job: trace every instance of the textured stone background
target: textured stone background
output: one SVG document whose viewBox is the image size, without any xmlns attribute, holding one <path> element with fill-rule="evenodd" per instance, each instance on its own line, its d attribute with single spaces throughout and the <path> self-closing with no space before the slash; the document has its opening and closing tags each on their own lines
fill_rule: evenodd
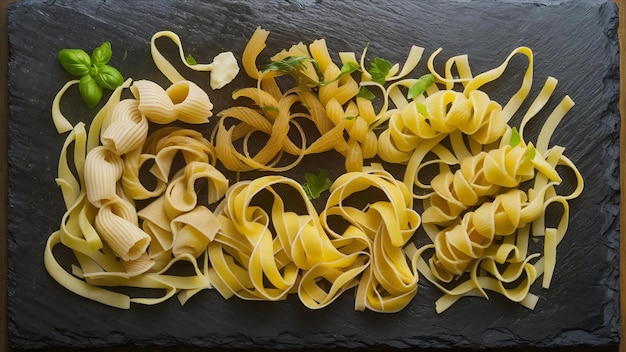
<svg viewBox="0 0 626 352">
<path fill-rule="evenodd" d="M 240 1 L 109 1 L 21 1 L 9 5 L 9 156 L 8 320 L 9 346 L 17 348 L 143 346 L 225 346 L 241 348 L 360 347 L 374 346 L 439 348 L 466 347 L 609 345 L 618 343 L 619 320 L 618 289 L 619 198 L 618 171 L 618 98 L 617 7 L 610 1 L 543 1 L 539 3 L 518 3 L 511 1 L 391 1 L 382 3 L 351 1 L 338 2 L 305 0 L 256 2 Z M 63 211 L 61 195 L 54 182 L 58 153 L 65 138 L 55 133 L 50 117 L 50 105 L 55 93 L 69 78 L 56 62 L 56 51 L 66 47 L 93 48 L 108 39 L 113 44 L 113 62 L 127 77 L 151 79 L 166 85 L 149 56 L 149 39 L 154 32 L 166 29 L 179 33 L 187 50 L 201 63 L 228 49 L 240 55 L 248 38 L 259 25 L 271 31 L 267 54 L 300 41 L 307 42 L 324 36 L 331 51 L 361 51 L 366 42 L 371 44 L 369 54 L 402 63 L 411 44 L 424 46 L 427 54 L 443 46 L 441 58 L 467 53 L 475 73 L 499 65 L 514 47 L 527 44 L 535 51 L 535 94 L 549 74 L 559 79 L 556 98 L 569 94 L 576 103 L 551 140 L 566 147 L 566 154 L 577 164 L 586 180 L 585 193 L 571 204 L 570 230 L 559 248 L 557 270 L 550 290 L 534 289 L 540 298 L 536 311 L 530 311 L 493 295 L 491 300 L 464 299 L 442 315 L 435 315 L 434 302 L 439 293 L 423 279 L 418 296 L 403 312 L 385 315 L 353 311 L 353 299 L 349 293 L 324 310 L 306 310 L 295 297 L 276 303 L 223 300 L 217 292 L 204 291 L 182 307 L 175 299 L 154 307 L 134 306 L 128 312 L 109 308 L 74 295 L 52 281 L 43 267 L 42 254 L 47 236 L 58 228 Z M 94 114 L 68 96 L 63 109 L 76 122 Z M 242 78 L 223 90 L 210 93 L 218 111 L 229 104 L 231 90 L 244 82 Z M 497 100 L 508 96 L 517 86 L 491 86 L 489 93 Z M 208 75 L 192 74 L 192 78 L 208 90 Z M 315 165 L 320 160 L 311 159 L 306 162 Z M 506 75 L 515 80 L 515 71 Z"/>
</svg>

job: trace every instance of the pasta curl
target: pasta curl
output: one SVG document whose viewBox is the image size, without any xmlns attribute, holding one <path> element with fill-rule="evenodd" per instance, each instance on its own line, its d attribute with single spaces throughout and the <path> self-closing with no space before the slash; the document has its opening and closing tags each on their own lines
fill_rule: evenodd
<svg viewBox="0 0 626 352">
<path fill-rule="evenodd" d="M 353 253 L 359 251 L 367 252 L 369 259 L 368 265 L 359 281 L 356 294 L 355 309 L 360 310 L 368 309 L 379 312 L 397 312 L 406 306 L 417 293 L 418 276 L 416 267 L 409 264 L 402 248 L 409 242 L 420 223 L 420 215 L 412 209 L 412 197 L 406 187 L 378 165 L 374 165 L 363 172 L 353 172 L 342 175 L 333 183 L 328 201 L 324 210 L 320 215 L 324 227 L 340 250 Z M 364 210 L 348 205 L 350 197 L 358 197 L 359 193 L 373 189 L 381 190 L 385 199 L 368 204 Z M 331 225 L 331 218 L 342 218 L 347 227 L 343 231 L 335 229 Z"/>
</svg>

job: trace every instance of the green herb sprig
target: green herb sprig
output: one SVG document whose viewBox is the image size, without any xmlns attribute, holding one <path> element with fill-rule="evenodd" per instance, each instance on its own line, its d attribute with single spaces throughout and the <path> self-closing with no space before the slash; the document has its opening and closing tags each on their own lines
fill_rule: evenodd
<svg viewBox="0 0 626 352">
<path fill-rule="evenodd" d="M 426 91 L 426 89 L 435 83 L 435 76 L 429 73 L 422 76 L 410 87 L 407 95 L 407 99 L 412 99 Z"/>
<path fill-rule="evenodd" d="M 305 173 L 304 178 L 306 182 L 302 185 L 308 198 L 312 200 L 319 198 L 322 192 L 323 192 L 331 188 L 332 182 L 327 176 L 326 170 L 320 170 L 319 174 L 309 173 Z"/>
<path fill-rule="evenodd" d="M 511 136 L 510 141 L 509 143 L 511 147 L 514 147 L 521 144 L 522 142 L 522 137 L 518 131 L 516 127 L 513 127 L 511 132 Z M 536 150 L 532 144 L 527 145 L 527 151 L 525 157 L 526 161 L 531 161 L 535 158 L 536 154 Z"/>
<path fill-rule="evenodd" d="M 377 57 L 372 60 L 370 64 L 370 68 L 368 71 L 373 81 L 378 83 L 384 85 L 387 77 L 393 66 L 392 63 L 384 59 Z"/>
<path fill-rule="evenodd" d="M 124 78 L 118 70 L 108 64 L 112 56 L 111 44 L 107 41 L 102 44 L 93 50 L 91 56 L 81 49 L 63 49 L 58 52 L 57 58 L 62 67 L 69 73 L 74 76 L 80 77 L 79 86 L 79 91 L 84 102 L 89 108 L 93 108 L 99 103 L 102 98 L 104 89 L 110 90 L 114 90 L 124 82 Z"/>
<path fill-rule="evenodd" d="M 296 81 L 298 85 L 317 85 L 325 79 L 317 61 L 312 58 L 304 56 L 289 56 L 281 60 L 275 61 L 271 61 L 264 67 L 263 72 L 280 72 L 290 74 Z M 307 69 L 306 63 L 310 63 L 313 67 L 318 78 L 318 81 L 314 81 L 303 72 Z"/>
<path fill-rule="evenodd" d="M 338 80 L 343 77 L 357 71 L 360 67 L 357 63 L 351 62 L 345 63 L 340 69 L 340 73 L 334 78 L 330 80 L 324 80 L 324 76 L 317 61 L 312 58 L 304 56 L 289 56 L 281 60 L 271 61 L 263 68 L 262 72 L 280 72 L 289 74 L 296 80 L 299 85 L 305 85 L 310 88 L 328 84 Z M 307 69 L 306 63 L 311 64 L 318 78 L 318 81 L 313 80 L 303 72 Z"/>
</svg>

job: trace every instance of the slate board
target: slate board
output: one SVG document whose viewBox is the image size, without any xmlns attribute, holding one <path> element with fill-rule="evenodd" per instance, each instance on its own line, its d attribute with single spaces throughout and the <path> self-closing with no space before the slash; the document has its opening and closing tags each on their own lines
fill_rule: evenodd
<svg viewBox="0 0 626 352">
<path fill-rule="evenodd" d="M 9 149 L 8 316 L 9 346 L 13 348 L 144 346 L 179 346 L 247 348 L 362 347 L 487 348 L 506 347 L 601 346 L 617 344 L 619 327 L 618 280 L 619 208 L 618 166 L 619 146 L 617 8 L 611 0 L 521 2 L 505 1 L 389 1 L 379 2 L 302 0 L 257 2 L 241 1 L 74 1 L 20 1 L 9 5 Z M 56 62 L 56 51 L 66 47 L 91 49 L 108 39 L 113 44 L 113 65 L 135 79 L 148 78 L 167 85 L 152 63 L 149 53 L 149 39 L 156 30 L 172 30 L 181 36 L 186 49 L 200 62 L 207 62 L 219 52 L 231 50 L 239 57 L 250 34 L 259 25 L 271 31 L 267 55 L 297 42 L 325 38 L 331 51 L 359 51 L 370 42 L 370 55 L 402 63 L 411 44 L 426 47 L 426 54 L 443 46 L 442 58 L 467 53 L 475 73 L 496 66 L 517 46 L 528 45 L 535 51 L 535 81 L 532 97 L 549 74 L 560 80 L 554 96 L 570 95 L 576 104 L 556 131 L 551 143 L 565 145 L 567 155 L 577 164 L 587 182 L 583 195 L 571 203 L 570 230 L 559 248 L 556 273 L 550 290 L 533 289 L 541 297 L 534 312 L 492 294 L 490 300 L 464 298 L 444 314 L 436 315 L 433 303 L 440 293 L 423 279 L 417 296 L 406 309 L 396 315 L 353 311 L 353 297 L 347 293 L 325 310 L 306 310 L 295 297 L 276 303 L 224 300 L 216 291 L 203 291 L 182 307 L 174 298 L 157 306 L 133 305 L 131 310 L 118 310 L 75 296 L 52 280 L 44 269 L 42 257 L 45 241 L 58 227 L 64 210 L 60 191 L 54 183 L 58 154 L 65 136 L 57 135 L 50 118 L 50 106 L 54 95 L 69 78 Z M 248 81 L 240 79 L 221 91 L 210 92 L 207 76 L 183 71 L 209 91 L 218 111 L 231 103 L 230 92 Z M 81 105 L 75 93 L 64 100 L 63 108 L 74 123 L 94 115 Z M 510 95 L 515 86 L 498 85 L 488 92 L 497 100 Z M 163 46 L 173 58 L 175 48 Z M 522 68 L 524 62 L 512 62 Z"/>
</svg>

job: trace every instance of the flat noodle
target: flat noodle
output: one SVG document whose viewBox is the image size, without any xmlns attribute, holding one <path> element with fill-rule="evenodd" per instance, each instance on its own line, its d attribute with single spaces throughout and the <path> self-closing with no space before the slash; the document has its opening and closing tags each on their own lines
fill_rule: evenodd
<svg viewBox="0 0 626 352">
<path fill-rule="evenodd" d="M 188 63 L 184 54 L 182 43 L 179 36 L 170 31 L 161 31 L 154 34 L 151 40 L 151 53 L 155 64 L 168 79 L 173 83 L 186 80 L 162 54 L 161 54 L 156 45 L 156 40 L 163 37 L 171 39 L 178 47 L 181 62 L 191 69 L 197 71 L 211 71 L 210 85 L 212 89 L 219 89 L 229 83 L 235 78 L 239 71 L 239 67 L 233 53 L 231 52 L 223 52 L 217 55 L 211 64 L 198 64 L 192 65 Z"/>
<path fill-rule="evenodd" d="M 71 86 L 79 83 L 79 80 L 71 80 L 67 82 L 55 96 L 52 106 L 52 118 L 56 129 L 59 134 L 67 132 L 72 130 L 73 126 L 62 113 L 60 109 L 60 103 L 61 99 L 66 92 Z"/>
</svg>

